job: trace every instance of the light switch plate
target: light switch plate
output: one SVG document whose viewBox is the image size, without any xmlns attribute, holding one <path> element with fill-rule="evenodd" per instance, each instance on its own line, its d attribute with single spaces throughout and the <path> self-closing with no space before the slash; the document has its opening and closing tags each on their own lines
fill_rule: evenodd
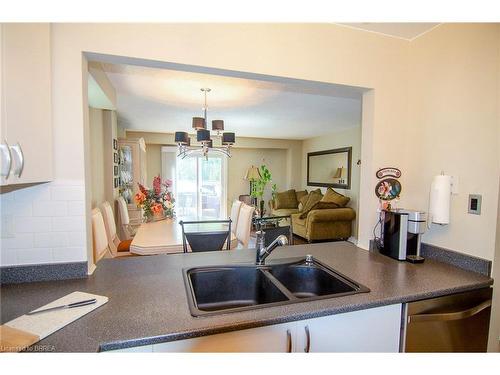
<svg viewBox="0 0 500 375">
<path fill-rule="evenodd" d="M 468 204 L 468 213 L 473 214 L 479 215 L 481 214 L 481 210 L 482 196 L 478 194 L 471 194 L 469 195 Z"/>
</svg>

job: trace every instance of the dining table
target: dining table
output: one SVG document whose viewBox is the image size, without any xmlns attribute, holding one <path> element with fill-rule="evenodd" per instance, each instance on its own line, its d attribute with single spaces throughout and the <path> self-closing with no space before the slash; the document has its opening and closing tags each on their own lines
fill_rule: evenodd
<svg viewBox="0 0 500 375">
<path fill-rule="evenodd" d="M 181 220 L 186 221 L 202 221 L 205 219 L 181 218 L 166 218 L 161 220 L 143 223 L 139 226 L 130 246 L 130 252 L 137 255 L 151 255 L 162 254 L 183 253 L 182 226 L 179 224 Z M 227 230 L 227 224 L 221 223 L 201 223 L 197 224 L 190 224 L 189 230 L 197 232 L 207 231 Z M 231 241 L 230 248 L 233 249 L 237 247 L 238 241 L 234 233 L 231 233 Z M 191 251 L 188 244 L 188 252 Z"/>
</svg>

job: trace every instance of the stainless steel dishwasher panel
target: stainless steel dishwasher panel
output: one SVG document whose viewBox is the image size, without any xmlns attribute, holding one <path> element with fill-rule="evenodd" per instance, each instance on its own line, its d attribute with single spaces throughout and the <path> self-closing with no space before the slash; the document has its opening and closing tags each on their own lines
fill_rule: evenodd
<svg viewBox="0 0 500 375">
<path fill-rule="evenodd" d="M 486 352 L 487 348 L 489 324 L 491 311 L 492 288 L 484 288 L 479 290 L 408 303 L 406 307 L 405 346 L 405 352 Z"/>
</svg>

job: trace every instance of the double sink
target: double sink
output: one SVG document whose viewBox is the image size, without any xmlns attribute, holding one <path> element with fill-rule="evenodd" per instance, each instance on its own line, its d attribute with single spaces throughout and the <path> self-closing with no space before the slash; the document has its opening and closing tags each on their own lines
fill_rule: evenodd
<svg viewBox="0 0 500 375">
<path fill-rule="evenodd" d="M 263 266 L 251 265 L 232 265 L 192 268 L 184 270 L 184 278 L 188 295 L 188 299 L 191 315 L 196 316 L 212 315 L 288 304 L 369 292 L 368 288 L 350 279 L 318 261 L 311 256 L 303 258 L 288 260 L 283 260 L 278 263 Z"/>
</svg>

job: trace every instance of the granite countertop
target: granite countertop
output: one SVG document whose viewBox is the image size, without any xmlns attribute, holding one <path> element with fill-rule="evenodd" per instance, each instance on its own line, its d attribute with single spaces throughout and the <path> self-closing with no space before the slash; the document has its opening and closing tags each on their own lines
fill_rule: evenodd
<svg viewBox="0 0 500 375">
<path fill-rule="evenodd" d="M 61 352 L 95 352 L 158 343 L 235 330 L 280 323 L 358 310 L 378 306 L 406 302 L 486 287 L 494 283 L 491 278 L 428 259 L 422 265 L 396 261 L 382 255 L 365 251 L 345 242 L 293 246 L 276 249 L 267 260 L 303 256 L 309 254 L 350 278 L 370 288 L 370 292 L 334 298 L 203 317 L 191 317 L 181 269 L 188 267 L 254 262 L 255 254 L 254 250 L 242 250 L 200 253 L 161 255 L 102 260 L 93 275 L 86 279 L 4 285 L 0 288 L 1 308 L 1 323 L 6 322 L 74 291 L 89 292 L 109 297 L 108 303 L 39 342 Z"/>
</svg>

